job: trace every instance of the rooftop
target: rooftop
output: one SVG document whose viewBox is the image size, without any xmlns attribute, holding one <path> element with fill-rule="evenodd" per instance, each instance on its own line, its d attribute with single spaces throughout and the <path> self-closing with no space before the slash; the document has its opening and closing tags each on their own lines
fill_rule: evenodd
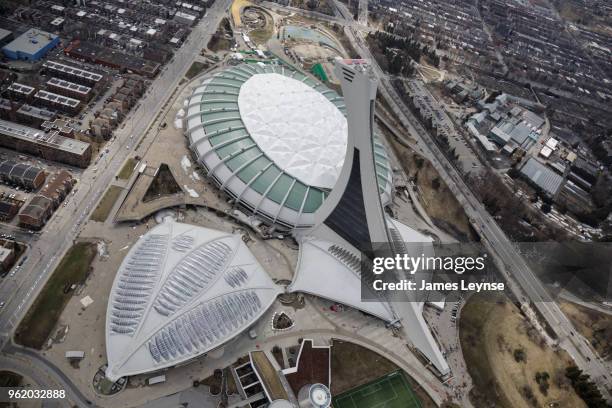
<svg viewBox="0 0 612 408">
<path fill-rule="evenodd" d="M 36 98 L 42 99 L 48 101 L 52 103 L 61 105 L 72 108 L 76 108 L 80 104 L 79 100 L 43 90 L 39 90 L 35 95 Z"/>
<path fill-rule="evenodd" d="M 320 206 L 339 176 L 346 152 L 348 128 L 343 98 L 323 84 L 297 71 L 281 66 L 258 64 L 242 64 L 225 70 L 206 79 L 194 91 L 188 101 L 185 127 L 192 149 L 203 166 L 210 171 L 218 184 L 245 205 L 274 222 L 289 226 L 312 225 L 312 215 Z M 390 200 L 392 178 L 388 156 L 383 145 L 376 138 L 375 150 L 379 188 L 385 204 Z"/>
<path fill-rule="evenodd" d="M 91 91 L 91 88 L 86 86 L 81 85 L 54 77 L 47 81 L 47 85 L 50 85 L 66 89 L 67 90 L 85 95 Z"/>
<path fill-rule="evenodd" d="M 32 181 L 41 173 L 44 171 L 37 167 L 22 163 L 18 163 L 9 159 L 4 161 L 0 162 L 0 176 L 7 177 L 12 177 L 25 180 Z"/>
<path fill-rule="evenodd" d="M 83 154 L 90 147 L 89 143 L 84 142 L 68 138 L 52 133 L 46 133 L 40 130 L 28 127 L 11 122 L 0 120 L 0 134 L 20 139 L 29 142 L 41 144 L 73 154 Z"/>
<path fill-rule="evenodd" d="M 34 54 L 38 52 L 56 39 L 56 35 L 40 30 L 33 28 L 31 28 L 23 34 L 18 37 L 4 47 L 3 48 L 10 51 L 30 54 Z"/>
<path fill-rule="evenodd" d="M 7 90 L 25 95 L 30 95 L 35 89 L 33 87 L 16 82 L 13 82 L 7 89 Z"/>
<path fill-rule="evenodd" d="M 40 195 L 35 195 L 32 199 L 22 210 L 18 216 L 26 216 L 30 217 L 34 219 L 41 219 L 47 212 L 52 205 L 51 200 L 45 197 Z"/>
<path fill-rule="evenodd" d="M 106 321 L 106 345 L 108 362 L 107 377 L 113 380 L 126 376 L 153 371 L 179 364 L 221 346 L 247 329 L 269 308 L 280 292 L 244 243 L 241 236 L 177 222 L 167 218 L 163 223 L 153 228 L 140 238 L 124 259 L 116 275 L 109 298 Z"/>
<path fill-rule="evenodd" d="M 1 28 L 0 29 L 0 41 L 11 35 L 12 33 L 11 31 Z"/>
<path fill-rule="evenodd" d="M 73 76 L 80 77 L 89 81 L 97 82 L 102 79 L 102 75 L 88 71 L 84 70 L 78 68 L 53 61 L 46 61 L 43 65 L 43 67 L 53 70 L 66 73 Z"/>
<path fill-rule="evenodd" d="M 17 111 L 18 114 L 20 114 L 36 118 L 44 121 L 48 121 L 53 120 L 56 116 L 56 112 L 43 108 L 34 106 L 27 104 L 23 104 Z"/>
<path fill-rule="evenodd" d="M 551 196 L 556 194 L 564 178 L 539 161 L 532 157 L 525 164 L 520 170 L 521 173 L 544 191 L 551 195 Z"/>
</svg>

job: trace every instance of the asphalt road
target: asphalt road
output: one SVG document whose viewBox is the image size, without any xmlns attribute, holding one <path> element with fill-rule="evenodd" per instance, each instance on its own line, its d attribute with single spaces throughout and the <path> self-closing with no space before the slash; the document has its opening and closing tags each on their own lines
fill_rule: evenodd
<svg viewBox="0 0 612 408">
<path fill-rule="evenodd" d="M 5 348 L 0 356 L 0 367 L 19 373 L 32 379 L 34 383 L 32 389 L 66 390 L 66 399 L 53 400 L 47 401 L 45 407 L 61 407 L 72 406 L 77 403 L 79 407 L 88 406 L 94 406 L 81 392 L 77 387 L 72 384 L 66 375 L 34 351 L 16 346 L 8 344 Z M 69 400 L 73 404 L 68 404 Z"/>
<path fill-rule="evenodd" d="M 404 124 L 417 139 L 425 154 L 430 160 L 464 208 L 474 227 L 478 232 L 491 254 L 501 262 L 501 268 L 504 272 L 511 290 L 524 302 L 529 299 L 558 337 L 559 344 L 570 354 L 580 368 L 590 375 L 592 379 L 600 385 L 603 393 L 610 399 L 610 396 L 604 386 L 610 383 L 611 373 L 610 366 L 600 358 L 588 344 L 587 340 L 581 337 L 556 303 L 550 297 L 541 282 L 534 274 L 521 255 L 463 180 L 462 176 L 450 163 L 435 143 L 429 133 L 424 129 L 402 101 L 385 74 L 376 63 L 365 43 L 355 30 L 357 24 L 350 22 L 345 31 L 356 50 L 365 58 L 371 61 L 376 74 L 380 79 L 379 90 L 391 104 L 392 108 Z"/>
<path fill-rule="evenodd" d="M 112 141 L 107 144 L 108 151 L 98 162 L 97 169 L 92 165 L 84 171 L 76 188 L 75 194 L 71 195 L 66 206 L 61 206 L 36 240 L 31 240 L 27 259 L 13 279 L 3 280 L 0 284 L 0 299 L 7 303 L 0 311 L 0 345 L 5 355 L 9 355 L 16 350 L 8 340 L 12 337 L 14 330 L 45 283 L 63 255 L 73 244 L 84 224 L 127 157 L 133 154 L 136 147 L 149 128 L 155 124 L 156 118 L 178 86 L 194 59 L 207 44 L 230 4 L 231 0 L 217 0 L 213 6 L 194 28 L 191 34 L 172 59 L 154 81 L 135 109 L 127 118 L 124 127 L 117 130 Z M 66 377 L 58 370 L 51 367 L 57 378 L 55 380 L 69 388 Z M 143 146 L 154 141 L 152 137 L 143 141 Z M 4 367 L 3 362 L 8 360 L 0 360 L 0 367 Z"/>
</svg>

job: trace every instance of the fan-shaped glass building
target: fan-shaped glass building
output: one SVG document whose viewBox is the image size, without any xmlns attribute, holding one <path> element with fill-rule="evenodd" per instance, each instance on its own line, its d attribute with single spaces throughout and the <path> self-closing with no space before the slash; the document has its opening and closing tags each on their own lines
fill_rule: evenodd
<svg viewBox="0 0 612 408">
<path fill-rule="evenodd" d="M 108 364 L 106 375 L 111 380 L 173 366 L 218 348 L 251 326 L 271 305 L 280 291 L 242 241 L 241 236 L 167 220 L 141 237 L 128 253 L 116 275 L 107 308 L 106 325 L 106 341 Z"/>
<path fill-rule="evenodd" d="M 343 98 L 323 84 L 299 72 L 281 65 L 243 64 L 222 71 L 205 78 L 188 99 L 184 126 L 191 149 L 199 162 L 216 184 L 250 212 L 257 214 L 269 223 L 291 228 L 303 228 L 312 226 L 314 222 L 313 214 L 320 206 L 337 181 L 346 154 L 347 140 L 346 112 Z M 388 203 L 391 197 L 392 179 L 388 156 L 383 145 L 375 138 L 374 147 L 379 188 L 383 203 Z"/>
</svg>

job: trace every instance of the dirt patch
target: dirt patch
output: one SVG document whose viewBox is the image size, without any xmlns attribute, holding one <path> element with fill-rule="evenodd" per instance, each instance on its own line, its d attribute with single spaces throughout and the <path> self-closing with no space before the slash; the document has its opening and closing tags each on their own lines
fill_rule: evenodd
<svg viewBox="0 0 612 408">
<path fill-rule="evenodd" d="M 400 369 L 400 368 L 390 361 L 374 352 L 370 350 L 353 343 L 338 340 L 334 340 L 331 349 L 331 378 L 332 376 L 331 389 L 332 395 L 336 396 L 344 392 L 377 379 Z M 421 386 L 413 379 L 405 373 L 405 377 L 420 401 L 422 408 L 433 408 L 438 407 Z"/>
<path fill-rule="evenodd" d="M 532 328 L 516 306 L 504 296 L 473 295 L 463 308 L 460 321 L 460 337 L 463 354 L 474 385 L 470 396 L 475 407 L 500 407 L 517 408 L 558 406 L 563 407 L 585 407 L 584 403 L 575 393 L 565 375 L 565 370 L 571 363 L 570 357 L 562 350 L 556 351 L 545 345 L 539 334 Z"/>
<path fill-rule="evenodd" d="M 314 347 L 312 340 L 303 340 L 301 346 L 299 353 L 299 360 L 297 363 L 297 371 L 286 375 L 287 381 L 296 395 L 305 385 L 320 383 L 326 385 L 330 383 L 329 371 L 330 357 L 330 347 Z"/>
<path fill-rule="evenodd" d="M 272 16 L 262 8 L 256 7 L 244 7 L 242 18 L 244 25 L 253 29 L 247 33 L 252 41 L 257 44 L 265 44 L 273 35 L 275 30 Z M 257 20 L 254 20 L 255 16 Z"/>
<path fill-rule="evenodd" d="M 405 172 L 417 187 L 418 196 L 426 212 L 437 226 L 460 241 L 476 241 L 476 236 L 462 207 L 429 161 L 425 159 L 408 147 L 392 139 L 390 141 Z"/>
<path fill-rule="evenodd" d="M 273 320 L 273 328 L 276 330 L 284 330 L 289 328 L 293 326 L 293 322 L 291 318 L 286 314 L 283 312 L 274 315 Z"/>
<path fill-rule="evenodd" d="M 242 24 L 241 15 L 242 9 L 248 6 L 252 6 L 252 3 L 247 0 L 234 0 L 230 8 L 231 14 L 234 24 L 235 27 L 240 27 Z"/>
<path fill-rule="evenodd" d="M 207 46 L 208 49 L 214 52 L 230 50 L 232 43 L 233 31 L 230 24 L 229 19 L 225 17 L 221 21 L 217 30 L 213 35 L 210 40 Z"/>
<path fill-rule="evenodd" d="M 211 394 L 214 395 L 219 395 L 221 392 L 223 376 L 223 371 L 217 368 L 211 376 L 204 379 L 198 382 L 198 385 L 203 385 L 208 386 Z M 194 385 L 196 384 L 194 381 Z"/>
<path fill-rule="evenodd" d="M 151 182 L 142 200 L 146 202 L 168 195 L 174 195 L 172 194 L 182 193 L 182 189 L 177 183 L 172 173 L 167 164 L 161 164 L 155 177 Z"/>
<path fill-rule="evenodd" d="M 606 360 L 612 359 L 612 344 L 609 339 L 612 339 L 612 316 L 566 301 L 562 301 L 558 303 L 564 313 L 574 325 L 580 334 L 588 340 L 600 356 Z"/>
<path fill-rule="evenodd" d="M 290 3 L 291 6 L 305 10 L 310 11 L 316 12 L 332 16 L 334 15 L 334 9 L 331 1 L 325 0 L 292 0 Z"/>
<path fill-rule="evenodd" d="M 251 353 L 253 364 L 261 378 L 263 384 L 273 400 L 280 399 L 287 399 L 287 394 L 279 378 L 278 374 L 265 354 L 261 351 L 256 351 Z"/>
<path fill-rule="evenodd" d="M 192 63 L 192 64 L 184 76 L 188 79 L 192 79 L 193 78 L 204 71 L 209 67 L 209 63 L 205 63 L 196 61 Z"/>
</svg>

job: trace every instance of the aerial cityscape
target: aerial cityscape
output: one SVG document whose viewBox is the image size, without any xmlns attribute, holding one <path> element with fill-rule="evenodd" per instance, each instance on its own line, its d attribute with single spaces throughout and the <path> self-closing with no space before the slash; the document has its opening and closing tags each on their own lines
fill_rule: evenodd
<svg viewBox="0 0 612 408">
<path fill-rule="evenodd" d="M 293 408 L 576 408 L 612 408 L 612 3 L 604 0 L 5 0 L 0 1 L 0 407 Z"/>
</svg>

